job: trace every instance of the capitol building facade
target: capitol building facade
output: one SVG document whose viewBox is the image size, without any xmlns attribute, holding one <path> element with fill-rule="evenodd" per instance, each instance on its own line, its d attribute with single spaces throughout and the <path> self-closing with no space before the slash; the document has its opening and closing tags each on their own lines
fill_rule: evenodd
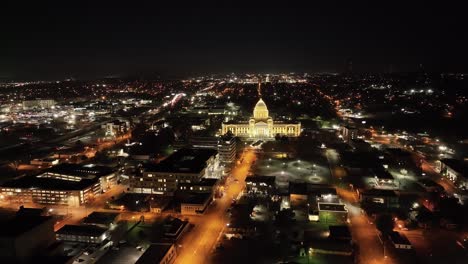
<svg viewBox="0 0 468 264">
<path fill-rule="evenodd" d="M 226 122 L 222 124 L 222 134 L 226 134 L 229 130 L 234 135 L 240 137 L 257 138 L 261 138 L 265 139 L 269 138 L 273 138 L 277 135 L 292 137 L 298 137 L 301 132 L 301 126 L 300 122 L 294 123 L 275 122 L 269 115 L 269 111 L 264 101 L 260 98 L 254 107 L 253 116 L 248 121 L 240 122 Z"/>
</svg>

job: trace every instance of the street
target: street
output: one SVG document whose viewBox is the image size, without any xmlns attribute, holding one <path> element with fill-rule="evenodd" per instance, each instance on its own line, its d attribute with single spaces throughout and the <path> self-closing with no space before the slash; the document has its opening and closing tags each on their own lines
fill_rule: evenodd
<svg viewBox="0 0 468 264">
<path fill-rule="evenodd" d="M 200 220 L 195 223 L 195 227 L 185 236 L 179 249 L 178 256 L 175 263 L 182 264 L 210 263 L 210 255 L 217 241 L 222 234 L 221 233 L 226 225 L 227 221 L 226 211 L 229 207 L 231 205 L 232 199 L 237 197 L 244 187 L 246 177 L 252 163 L 256 158 L 253 150 L 247 149 L 244 153 L 243 158 L 243 162 L 232 170 L 232 177 L 238 180 L 225 189 L 226 191 L 223 197 L 215 201 L 207 210 Z"/>
</svg>

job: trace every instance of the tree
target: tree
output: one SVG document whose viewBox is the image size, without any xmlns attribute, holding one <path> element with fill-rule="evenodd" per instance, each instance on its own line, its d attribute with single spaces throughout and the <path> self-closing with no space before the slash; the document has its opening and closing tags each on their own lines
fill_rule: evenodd
<svg viewBox="0 0 468 264">
<path fill-rule="evenodd" d="M 384 235 L 388 234 L 393 231 L 394 226 L 394 222 L 392 216 L 388 214 L 382 214 L 378 216 L 376 220 L 376 226 L 379 231 Z"/>
</svg>

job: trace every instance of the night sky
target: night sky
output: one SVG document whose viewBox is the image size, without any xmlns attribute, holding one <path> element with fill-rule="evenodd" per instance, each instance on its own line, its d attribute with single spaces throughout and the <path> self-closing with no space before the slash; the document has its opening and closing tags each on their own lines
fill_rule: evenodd
<svg viewBox="0 0 468 264">
<path fill-rule="evenodd" d="M 340 72 L 344 71 L 347 60 L 352 60 L 354 72 L 417 71 L 420 63 L 428 71 L 443 71 L 468 72 L 468 34 L 466 12 L 463 7 L 443 2 L 432 6 L 426 2 L 408 1 L 413 4 L 398 4 L 393 1 L 372 1 L 373 5 L 352 3 L 320 4 L 316 3 L 302 4 L 283 0 L 281 5 L 267 2 L 260 3 L 233 1 L 223 4 L 207 3 L 198 5 L 179 2 L 168 6 L 169 1 L 157 1 L 145 2 L 127 1 L 125 5 L 115 1 L 98 4 L 85 4 L 80 1 L 64 1 L 51 3 L 46 1 L 9 4 L 2 3 L 0 19 L 0 78 L 28 78 L 43 79 L 73 77 L 78 78 L 94 78 L 141 73 L 159 73 L 163 75 L 194 75 L 208 73 L 249 72 Z"/>
</svg>

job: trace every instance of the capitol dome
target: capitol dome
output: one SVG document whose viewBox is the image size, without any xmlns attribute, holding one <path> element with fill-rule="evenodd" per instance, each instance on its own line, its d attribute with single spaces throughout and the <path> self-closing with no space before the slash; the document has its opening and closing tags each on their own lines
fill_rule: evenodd
<svg viewBox="0 0 468 264">
<path fill-rule="evenodd" d="M 254 108 L 254 118 L 257 119 L 267 119 L 269 116 L 268 109 L 264 101 L 260 98 L 258 102 L 256 104 Z"/>
</svg>

